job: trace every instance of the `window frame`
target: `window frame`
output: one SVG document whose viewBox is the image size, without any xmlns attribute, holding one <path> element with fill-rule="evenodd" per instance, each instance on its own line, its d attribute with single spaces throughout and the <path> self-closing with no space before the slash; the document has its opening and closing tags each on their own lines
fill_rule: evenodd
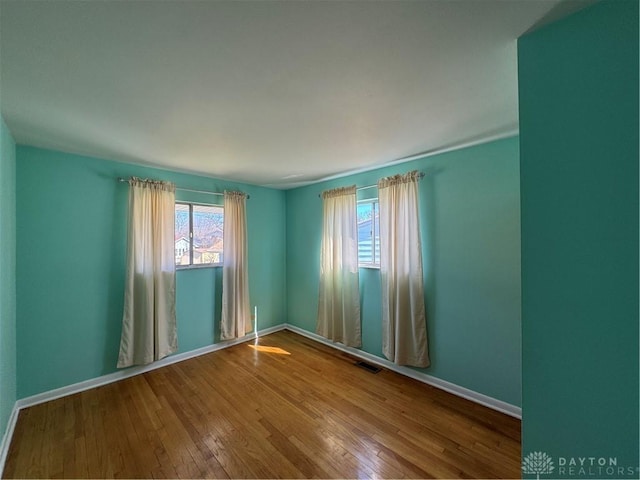
<svg viewBox="0 0 640 480">
<path fill-rule="evenodd" d="M 358 268 L 380 269 L 380 261 L 379 254 L 376 259 L 376 238 L 375 234 L 377 222 L 379 232 L 379 201 L 378 197 L 371 197 L 373 198 L 362 199 L 357 201 L 356 209 L 360 204 L 372 204 L 371 252 L 373 262 L 361 263 L 360 258 L 360 247 L 359 234 L 358 237 Z M 376 223 L 376 212 L 378 212 L 378 219 Z M 379 248 L 379 236 L 378 238 L 378 250 Z"/>
<path fill-rule="evenodd" d="M 174 257 L 174 265 L 177 270 L 183 270 L 207 268 L 218 268 L 223 266 L 223 262 L 215 263 L 205 263 L 193 264 L 194 247 L 194 238 L 193 231 L 194 227 L 193 222 L 193 206 L 211 207 L 215 207 L 222 210 L 223 220 L 224 222 L 224 205 L 199 202 L 194 202 L 183 200 L 176 200 L 174 203 L 174 231 L 175 229 L 175 205 L 183 205 L 188 206 L 188 212 L 189 230 L 188 234 L 189 246 L 189 264 L 179 264 L 175 263 L 175 254 Z M 223 256 L 224 254 L 224 244 L 223 246 Z"/>
</svg>

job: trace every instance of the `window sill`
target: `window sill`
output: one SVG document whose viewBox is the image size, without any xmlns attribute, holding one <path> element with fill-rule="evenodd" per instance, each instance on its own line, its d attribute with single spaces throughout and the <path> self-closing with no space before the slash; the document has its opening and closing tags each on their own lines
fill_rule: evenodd
<svg viewBox="0 0 640 480">
<path fill-rule="evenodd" d="M 176 265 L 176 271 L 191 270 L 222 267 L 224 265 L 222 264 L 195 264 L 193 265 L 188 265 L 180 266 Z"/>
<path fill-rule="evenodd" d="M 370 269 L 379 270 L 380 268 L 380 266 L 378 265 L 359 265 L 359 268 L 363 268 Z"/>
</svg>

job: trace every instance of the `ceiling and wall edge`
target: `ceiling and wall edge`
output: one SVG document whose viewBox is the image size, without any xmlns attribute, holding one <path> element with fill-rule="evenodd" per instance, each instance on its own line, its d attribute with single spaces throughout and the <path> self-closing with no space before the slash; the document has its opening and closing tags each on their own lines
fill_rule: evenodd
<svg viewBox="0 0 640 480">
<path fill-rule="evenodd" d="M 98 157 L 78 151 L 60 150 L 44 148 L 44 149 L 62 153 L 104 160 L 113 161 L 119 163 L 156 169 L 170 172 L 193 175 L 206 178 L 237 183 L 243 183 L 253 186 L 285 191 L 366 172 L 397 165 L 401 165 L 415 160 L 473 147 L 484 144 L 504 139 L 515 137 L 519 135 L 519 128 L 515 128 L 470 139 L 428 151 L 418 153 L 408 156 L 365 168 L 347 171 L 309 181 L 283 184 L 259 184 L 248 182 L 243 182 L 194 170 L 157 165 L 152 162 L 138 161 L 127 161 L 110 158 Z M 17 144 L 16 147 L 26 147 L 43 148 L 36 145 L 22 144 Z"/>
</svg>

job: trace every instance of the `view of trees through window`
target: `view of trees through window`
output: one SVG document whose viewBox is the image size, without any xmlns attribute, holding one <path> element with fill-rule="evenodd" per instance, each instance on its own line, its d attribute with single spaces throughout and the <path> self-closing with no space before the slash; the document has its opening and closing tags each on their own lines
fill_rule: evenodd
<svg viewBox="0 0 640 480">
<path fill-rule="evenodd" d="M 379 216 L 378 199 L 372 199 L 358 202 L 357 207 L 358 241 L 358 260 L 360 266 L 379 266 L 380 250 Z"/>
<path fill-rule="evenodd" d="M 175 262 L 177 266 L 202 265 L 208 264 L 213 265 L 223 263 L 223 231 L 224 209 L 220 206 L 191 204 L 187 203 L 175 203 Z"/>
</svg>

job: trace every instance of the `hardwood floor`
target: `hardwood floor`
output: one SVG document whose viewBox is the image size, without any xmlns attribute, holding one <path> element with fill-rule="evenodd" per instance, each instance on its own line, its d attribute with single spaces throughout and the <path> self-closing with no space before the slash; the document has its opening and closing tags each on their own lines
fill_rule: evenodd
<svg viewBox="0 0 640 480">
<path fill-rule="evenodd" d="M 511 478 L 520 477 L 520 421 L 387 370 L 374 374 L 354 365 L 355 358 L 286 330 L 260 338 L 259 344 L 246 343 L 175 364 L 131 378 L 22 410 L 19 417 L 4 471 L 4 478 L 314 478 Z"/>
</svg>

